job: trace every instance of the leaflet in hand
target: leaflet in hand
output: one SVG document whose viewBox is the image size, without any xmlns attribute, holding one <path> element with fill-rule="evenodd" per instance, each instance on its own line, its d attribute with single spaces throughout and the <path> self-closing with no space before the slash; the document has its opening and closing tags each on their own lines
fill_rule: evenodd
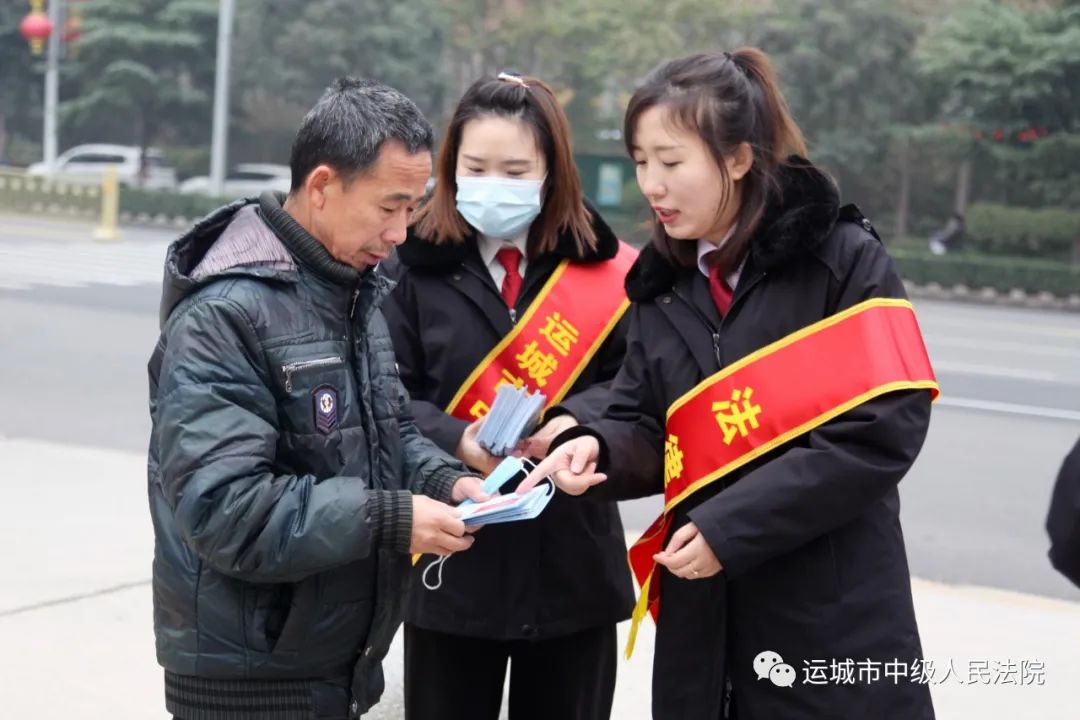
<svg viewBox="0 0 1080 720">
<path fill-rule="evenodd" d="M 524 494 L 512 493 L 497 496 L 482 503 L 474 503 L 462 508 L 462 519 L 466 526 L 493 524 L 532 519 L 538 516 L 546 507 L 554 493 L 554 487 L 549 481 L 538 485 Z"/>
<path fill-rule="evenodd" d="M 490 410 L 485 417 L 477 436 L 477 443 L 494 456 L 505 456 L 512 452 L 520 440 L 530 435 L 536 427 L 547 400 L 546 396 L 541 393 L 530 394 L 526 389 L 506 384 L 500 387 Z"/>
<path fill-rule="evenodd" d="M 483 482 L 483 492 L 495 496 L 481 504 L 467 499 L 457 506 L 462 512 L 462 519 L 467 526 L 508 522 L 535 518 L 544 510 L 554 492 L 554 486 L 550 481 L 540 483 L 530 491 L 522 495 L 512 492 L 502 495 L 495 495 L 505 488 L 516 487 L 535 466 L 530 460 L 514 457 L 508 457 L 503 460 Z"/>
</svg>

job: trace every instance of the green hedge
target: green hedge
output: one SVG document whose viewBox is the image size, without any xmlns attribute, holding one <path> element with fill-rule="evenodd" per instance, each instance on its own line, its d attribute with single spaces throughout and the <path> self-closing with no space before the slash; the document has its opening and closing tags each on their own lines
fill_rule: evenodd
<svg viewBox="0 0 1080 720">
<path fill-rule="evenodd" d="M 990 204 L 974 204 L 969 207 L 966 219 L 967 227 L 965 243 L 968 250 L 993 255 L 1005 255 L 1017 257 L 1035 257 L 1051 260 L 1069 260 L 1073 258 L 1074 248 L 1080 241 L 1080 211 L 1058 208 L 1033 209 Z"/>
<path fill-rule="evenodd" d="M 181 195 L 167 192 L 120 188 L 119 206 L 120 212 L 130 213 L 134 215 L 147 214 L 153 217 L 164 215 L 170 218 L 183 217 L 192 220 L 201 218 L 230 200 L 200 195 Z"/>
<path fill-rule="evenodd" d="M 1061 297 L 1080 293 L 1080 265 L 1071 265 L 1062 261 L 1035 260 L 1020 258 L 1005 258 L 965 254 L 938 256 L 927 253 L 895 249 L 890 252 L 904 278 L 919 284 L 934 282 L 944 287 L 963 285 L 973 289 L 989 287 L 1005 293 L 1017 288 L 1029 292 L 1047 291 Z"/>
</svg>

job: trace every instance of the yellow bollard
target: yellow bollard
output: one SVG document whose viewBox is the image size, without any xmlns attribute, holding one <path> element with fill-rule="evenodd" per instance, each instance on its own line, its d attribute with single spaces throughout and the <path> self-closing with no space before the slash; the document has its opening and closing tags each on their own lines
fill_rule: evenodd
<svg viewBox="0 0 1080 720">
<path fill-rule="evenodd" d="M 118 240 L 120 236 L 118 229 L 118 210 L 119 200 L 117 170 L 115 166 L 108 166 L 105 170 L 102 180 L 101 193 L 102 208 L 101 213 L 101 223 L 94 234 L 94 239 L 105 241 Z"/>
</svg>

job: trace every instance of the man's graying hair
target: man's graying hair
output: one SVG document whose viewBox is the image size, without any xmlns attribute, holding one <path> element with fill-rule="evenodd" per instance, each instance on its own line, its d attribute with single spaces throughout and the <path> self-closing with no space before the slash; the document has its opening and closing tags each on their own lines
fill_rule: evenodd
<svg viewBox="0 0 1080 720">
<path fill-rule="evenodd" d="M 304 118 L 293 144 L 290 157 L 291 191 L 298 190 L 312 171 L 321 164 L 332 166 L 348 184 L 375 163 L 382 145 L 389 140 L 399 140 L 410 154 L 431 150 L 434 142 L 432 127 L 413 102 L 397 90 L 373 80 L 345 77 L 334 81 Z"/>
</svg>

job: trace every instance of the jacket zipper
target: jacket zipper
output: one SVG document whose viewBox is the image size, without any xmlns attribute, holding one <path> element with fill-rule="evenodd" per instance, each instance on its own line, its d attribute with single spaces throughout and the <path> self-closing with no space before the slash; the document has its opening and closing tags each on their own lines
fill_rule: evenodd
<svg viewBox="0 0 1080 720">
<path fill-rule="evenodd" d="M 695 312 L 711 333 L 712 345 L 715 359 L 718 367 L 723 367 L 720 351 L 720 335 L 719 328 L 715 327 L 705 313 L 704 313 L 690 300 L 677 291 L 672 292 L 676 296 Z"/>
<path fill-rule="evenodd" d="M 356 309 L 361 290 L 359 286 L 353 290 L 349 307 L 346 339 L 349 356 L 350 364 L 354 369 L 357 367 L 355 347 L 354 324 Z"/>
<path fill-rule="evenodd" d="M 358 301 L 360 294 L 360 289 L 356 288 L 353 292 L 350 306 L 349 315 L 350 320 L 354 319 L 356 309 Z"/>
<path fill-rule="evenodd" d="M 369 467 L 373 479 L 377 476 L 379 465 L 378 461 L 380 449 L 377 424 L 371 411 L 367 406 L 363 393 L 363 386 L 369 379 L 369 365 L 366 344 L 366 336 L 362 333 L 358 339 L 354 332 L 354 323 L 358 302 L 361 292 L 362 279 L 353 291 L 350 304 L 347 337 L 351 366 L 354 372 L 359 372 L 357 399 L 358 404 L 361 409 L 362 422 L 369 440 Z M 357 343 L 361 345 L 358 352 Z"/>
<path fill-rule="evenodd" d="M 282 365 L 282 370 L 285 376 L 285 388 L 286 392 L 292 392 L 293 388 L 292 378 L 294 373 L 304 370 L 314 368 L 334 366 L 343 364 L 343 358 L 338 356 L 305 361 L 294 362 Z"/>
<path fill-rule="evenodd" d="M 718 367 L 723 367 L 720 350 L 720 331 L 727 319 L 731 314 L 737 302 L 741 300 L 765 277 L 765 273 L 761 273 L 753 278 L 747 286 L 732 301 L 727 313 L 723 316 L 719 327 L 713 325 L 707 316 L 688 298 L 676 291 L 672 292 L 695 312 L 710 331 L 713 351 Z"/>
</svg>

